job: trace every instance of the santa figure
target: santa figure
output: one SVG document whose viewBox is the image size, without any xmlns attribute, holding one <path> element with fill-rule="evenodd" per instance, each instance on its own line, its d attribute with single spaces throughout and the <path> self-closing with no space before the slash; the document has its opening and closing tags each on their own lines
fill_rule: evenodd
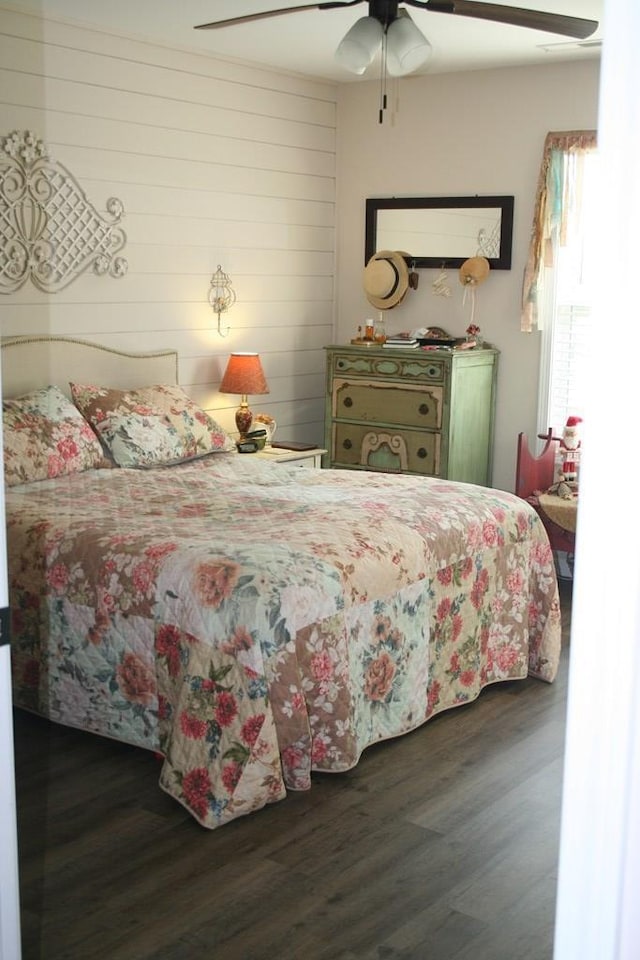
<svg viewBox="0 0 640 960">
<path fill-rule="evenodd" d="M 575 483 L 577 480 L 581 441 L 579 434 L 579 426 L 582 422 L 582 418 L 577 416 L 569 416 L 564 427 L 562 437 L 560 444 L 560 452 L 562 460 L 561 477 L 560 479 L 569 483 Z"/>
</svg>

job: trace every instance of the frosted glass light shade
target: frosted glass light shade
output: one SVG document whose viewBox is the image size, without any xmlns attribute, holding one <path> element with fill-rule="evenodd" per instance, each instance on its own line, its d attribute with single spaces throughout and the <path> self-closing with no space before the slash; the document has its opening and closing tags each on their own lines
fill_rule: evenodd
<svg viewBox="0 0 640 960">
<path fill-rule="evenodd" d="M 372 61 L 382 42 L 383 32 L 383 27 L 379 20 L 370 16 L 366 16 L 359 19 L 350 29 L 340 43 L 335 53 L 335 60 L 351 72 L 359 75 L 363 74 Z"/>
<path fill-rule="evenodd" d="M 397 18 L 389 26 L 387 30 L 387 70 L 391 76 L 402 76 L 410 73 L 422 66 L 428 59 L 432 49 L 430 44 L 406 12 L 402 11 Z"/>
</svg>

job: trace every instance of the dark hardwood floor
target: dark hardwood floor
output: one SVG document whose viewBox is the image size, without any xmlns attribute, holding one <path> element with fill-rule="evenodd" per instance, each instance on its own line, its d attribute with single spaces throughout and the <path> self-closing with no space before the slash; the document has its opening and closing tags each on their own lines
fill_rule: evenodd
<svg viewBox="0 0 640 960">
<path fill-rule="evenodd" d="M 16 710 L 15 728 L 24 960 L 192 960 L 551 960 L 557 864 L 570 620 L 570 584 L 561 583 L 565 640 L 560 674 L 552 686 L 532 679 L 488 688 L 475 703 L 439 716 L 414 733 L 367 750 L 356 769 L 346 774 L 315 776 L 313 788 L 212 832 L 205 831 L 157 787 L 158 761 L 150 754 L 48 723 Z"/>
</svg>

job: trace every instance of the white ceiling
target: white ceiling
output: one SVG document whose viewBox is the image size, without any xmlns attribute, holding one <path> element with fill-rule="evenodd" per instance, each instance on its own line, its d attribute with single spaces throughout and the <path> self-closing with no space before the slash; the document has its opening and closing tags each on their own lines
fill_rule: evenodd
<svg viewBox="0 0 640 960">
<path fill-rule="evenodd" d="M 177 47 L 208 52 L 259 63 L 327 80 L 346 82 L 378 78 L 379 65 L 374 62 L 362 79 L 346 72 L 334 62 L 333 53 L 341 38 L 356 20 L 367 13 L 368 5 L 364 3 L 343 9 L 301 11 L 247 24 L 215 30 L 194 30 L 195 25 L 236 16 L 302 4 L 308 0 L 14 0 L 13 6 L 76 22 L 99 25 L 117 34 L 134 35 Z M 409 14 L 432 44 L 433 54 L 429 63 L 419 73 L 436 73 L 597 57 L 600 52 L 598 46 L 585 46 L 558 35 L 411 8 Z M 512 5 L 598 20 L 602 20 L 604 0 L 513 0 Z M 603 39 L 602 26 L 586 43 Z M 504 6 L 507 0 L 493 0 Z"/>
</svg>

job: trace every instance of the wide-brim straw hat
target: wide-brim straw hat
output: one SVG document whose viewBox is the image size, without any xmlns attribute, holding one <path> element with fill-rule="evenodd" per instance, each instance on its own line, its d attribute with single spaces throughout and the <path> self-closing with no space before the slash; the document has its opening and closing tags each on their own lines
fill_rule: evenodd
<svg viewBox="0 0 640 960">
<path fill-rule="evenodd" d="M 479 256 L 468 258 L 461 266 L 459 272 L 459 278 L 462 285 L 467 286 L 476 286 L 484 282 L 489 275 L 490 269 L 489 261 L 485 257 Z"/>
<path fill-rule="evenodd" d="M 371 257 L 364 270 L 363 285 L 366 296 L 370 304 L 380 310 L 391 309 L 400 303 L 404 297 L 409 286 L 409 272 L 407 263 L 401 252 L 384 250 L 376 253 Z"/>
</svg>

